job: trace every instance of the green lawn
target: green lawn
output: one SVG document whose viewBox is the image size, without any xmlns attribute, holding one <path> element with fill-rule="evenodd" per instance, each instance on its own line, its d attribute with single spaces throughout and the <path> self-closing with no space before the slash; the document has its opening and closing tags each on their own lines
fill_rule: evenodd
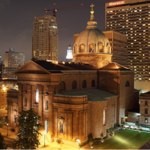
<svg viewBox="0 0 150 150">
<path fill-rule="evenodd" d="M 139 134 L 138 131 L 126 130 L 124 130 L 118 133 L 113 137 L 111 139 L 107 140 L 103 143 L 100 142 L 94 145 L 93 149 L 137 149 L 139 148 L 145 143 L 149 140 L 150 140 L 150 133 L 140 132 Z"/>
</svg>

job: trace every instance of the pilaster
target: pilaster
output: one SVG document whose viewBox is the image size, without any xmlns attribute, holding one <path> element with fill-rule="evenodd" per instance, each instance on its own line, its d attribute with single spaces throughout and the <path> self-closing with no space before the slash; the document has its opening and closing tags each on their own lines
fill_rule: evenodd
<svg viewBox="0 0 150 150">
<path fill-rule="evenodd" d="M 20 113 L 23 109 L 23 85 L 22 84 L 18 84 L 18 90 L 19 88 L 18 97 L 18 105 L 19 111 Z"/>
</svg>

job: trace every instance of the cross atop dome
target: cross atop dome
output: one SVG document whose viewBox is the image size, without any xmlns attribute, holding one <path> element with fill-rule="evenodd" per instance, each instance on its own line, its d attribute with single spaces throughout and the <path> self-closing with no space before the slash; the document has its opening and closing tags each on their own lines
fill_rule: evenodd
<svg viewBox="0 0 150 150">
<path fill-rule="evenodd" d="M 90 13 L 91 13 L 90 19 L 91 21 L 94 20 L 94 9 L 92 8 L 96 5 L 93 5 L 93 3 L 90 5 L 91 9 Z"/>
<path fill-rule="evenodd" d="M 93 11 L 93 7 L 96 5 L 93 5 L 93 2 L 90 6 L 92 11 Z"/>
</svg>

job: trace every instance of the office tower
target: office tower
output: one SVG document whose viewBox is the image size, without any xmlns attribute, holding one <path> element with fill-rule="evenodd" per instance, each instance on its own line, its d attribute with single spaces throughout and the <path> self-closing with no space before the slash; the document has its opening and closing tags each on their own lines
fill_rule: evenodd
<svg viewBox="0 0 150 150">
<path fill-rule="evenodd" d="M 48 15 L 44 15 L 46 16 L 36 17 L 35 18 L 33 28 L 32 46 L 32 58 L 34 58 L 38 60 L 58 60 L 58 30 L 57 26 L 56 17 Z"/>
<path fill-rule="evenodd" d="M 122 65 L 127 66 L 127 39 L 126 35 L 120 33 L 112 30 L 108 31 L 103 31 L 103 32 L 108 39 L 110 43 L 112 52 L 112 62 L 115 62 Z"/>
<path fill-rule="evenodd" d="M 9 51 L 5 52 L 4 64 L 6 66 L 4 67 L 17 68 L 21 66 L 24 65 L 25 61 L 25 57 L 24 53 L 20 52 L 15 52 L 15 49 L 14 48 L 10 48 Z"/>
<path fill-rule="evenodd" d="M 140 80 L 145 81 L 150 80 L 150 0 L 123 0 L 125 1 L 121 1 L 106 3 L 105 8 L 105 24 L 106 30 L 114 30 L 126 35 L 127 37 L 127 45 L 128 53 L 127 55 L 128 67 L 135 72 L 135 76 L 134 77 L 135 81 L 139 81 Z M 150 91 L 150 86 L 149 89 Z"/>
<path fill-rule="evenodd" d="M 73 57 L 72 55 L 73 53 L 72 46 L 71 48 L 70 44 L 67 50 L 66 60 L 68 61 L 72 61 Z"/>
<path fill-rule="evenodd" d="M 0 56 L 0 65 L 4 64 L 3 63 L 3 60 L 1 54 Z"/>
</svg>

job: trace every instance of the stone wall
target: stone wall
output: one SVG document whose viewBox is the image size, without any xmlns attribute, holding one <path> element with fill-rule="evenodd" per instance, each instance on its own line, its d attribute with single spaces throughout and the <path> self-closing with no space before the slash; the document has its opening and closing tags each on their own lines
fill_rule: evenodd
<svg viewBox="0 0 150 150">
<path fill-rule="evenodd" d="M 118 100 L 117 119 L 117 123 L 121 123 L 121 117 L 125 117 L 127 114 L 127 110 L 129 110 L 133 109 L 135 104 L 134 103 L 134 73 L 130 71 L 112 70 L 100 70 L 99 73 L 99 83 L 98 87 L 103 90 L 105 90 L 107 91 L 118 95 Z M 127 83 L 128 81 L 129 85 Z"/>
<path fill-rule="evenodd" d="M 94 102 L 90 102 L 88 108 L 88 134 L 92 133 L 93 134 L 93 138 L 99 138 L 102 133 L 103 133 L 104 136 L 106 136 L 106 129 L 111 128 L 109 127 L 114 127 L 115 122 L 116 124 L 116 119 L 117 115 L 116 117 L 117 105 L 117 97 L 113 97 L 115 98 L 109 98 L 108 101 Z M 103 123 L 103 110 L 106 110 L 106 121 L 105 126 Z"/>
<path fill-rule="evenodd" d="M 97 86 L 97 71 L 93 70 L 94 71 L 77 71 L 67 72 L 65 71 L 60 79 L 60 83 L 63 82 L 65 82 L 66 88 L 66 90 L 65 91 L 61 91 L 61 92 L 72 91 L 72 85 L 73 81 L 76 81 L 77 83 L 77 89 L 75 90 L 80 90 L 87 89 L 96 88 Z M 82 88 L 82 84 L 83 80 L 86 80 L 87 86 L 87 88 Z M 92 80 L 95 80 L 95 87 L 93 87 L 91 86 Z M 61 87 L 58 87 L 57 91 L 59 94 L 59 88 Z"/>
</svg>

